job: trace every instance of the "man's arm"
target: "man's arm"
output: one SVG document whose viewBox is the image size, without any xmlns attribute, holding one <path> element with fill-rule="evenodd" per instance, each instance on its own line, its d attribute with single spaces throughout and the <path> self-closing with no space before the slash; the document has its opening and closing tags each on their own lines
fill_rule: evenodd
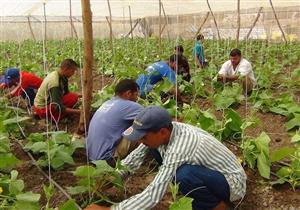
<svg viewBox="0 0 300 210">
<path fill-rule="evenodd" d="M 223 83 L 237 80 L 239 77 L 238 75 L 227 76 L 220 74 L 218 74 L 217 81 L 219 81 L 223 82 Z"/>
</svg>

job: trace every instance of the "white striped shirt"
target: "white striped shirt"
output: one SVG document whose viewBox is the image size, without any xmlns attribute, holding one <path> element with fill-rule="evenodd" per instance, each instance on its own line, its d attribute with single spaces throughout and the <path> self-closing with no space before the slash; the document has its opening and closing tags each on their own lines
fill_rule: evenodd
<svg viewBox="0 0 300 210">
<path fill-rule="evenodd" d="M 169 185 L 176 173 L 177 168 L 183 164 L 200 165 L 204 166 L 210 169 L 218 171 L 222 173 L 228 182 L 230 190 L 230 200 L 233 201 L 242 198 L 246 192 L 246 175 L 242 167 L 233 153 L 229 149 L 216 139 L 205 131 L 199 128 L 190 125 L 177 122 L 173 122 L 173 130 L 168 145 L 163 145 L 158 148 L 163 160 L 163 163 L 154 179 L 146 189 L 142 193 L 135 195 L 128 199 L 112 207 L 113 210 L 139 210 L 150 209 L 156 205 L 163 197 Z M 148 148 L 142 144 L 126 158 L 121 163 L 133 171 L 137 170 L 143 162 L 144 157 L 148 150 Z"/>
</svg>

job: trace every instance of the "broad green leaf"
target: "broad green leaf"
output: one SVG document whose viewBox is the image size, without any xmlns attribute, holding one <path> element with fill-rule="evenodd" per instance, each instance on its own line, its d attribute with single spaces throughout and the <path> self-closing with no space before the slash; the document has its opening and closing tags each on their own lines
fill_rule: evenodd
<svg viewBox="0 0 300 210">
<path fill-rule="evenodd" d="M 67 187 L 67 191 L 72 195 L 80 194 L 88 192 L 88 188 L 89 189 L 87 186 L 76 186 L 74 187 Z"/>
<path fill-rule="evenodd" d="M 24 181 L 22 180 L 12 180 L 9 185 L 9 189 L 10 193 L 16 195 L 22 192 L 24 188 Z"/>
<path fill-rule="evenodd" d="M 291 141 L 292 143 L 296 143 L 300 142 L 300 137 L 299 132 L 295 132 L 297 133 L 292 137 Z"/>
<path fill-rule="evenodd" d="M 15 118 L 11 118 L 3 121 L 3 125 L 7 125 L 14 124 L 25 121 L 31 118 L 29 117 L 13 117 Z"/>
<path fill-rule="evenodd" d="M 270 162 L 264 153 L 263 153 L 259 154 L 259 155 L 257 159 L 257 164 L 258 170 L 261 176 L 268 179 L 270 178 Z"/>
<path fill-rule="evenodd" d="M 112 172 L 115 170 L 104 160 L 96 160 L 98 161 L 94 161 L 92 162 L 96 165 L 97 171 L 98 172 L 104 173 L 108 172 Z"/>
<path fill-rule="evenodd" d="M 48 144 L 45 142 L 35 142 L 35 143 L 31 145 L 29 144 L 25 145 L 24 149 L 29 150 L 30 150 L 34 153 L 39 153 L 46 152 L 48 149 Z"/>
<path fill-rule="evenodd" d="M 27 193 L 20 194 L 19 193 L 16 197 L 18 201 L 33 202 L 38 202 L 41 196 L 39 195 L 41 194 L 38 194 L 30 192 L 25 192 Z"/>
<path fill-rule="evenodd" d="M 71 140 L 71 138 L 69 134 L 65 132 L 59 131 L 52 134 L 52 141 L 53 141 L 58 144 L 70 144 Z"/>
<path fill-rule="evenodd" d="M 295 148 L 285 147 L 283 147 L 279 149 L 272 152 L 271 152 L 270 156 L 271 162 L 275 162 L 280 160 L 294 153 L 295 152 Z"/>
<path fill-rule="evenodd" d="M 171 205 L 169 208 L 169 210 L 192 210 L 192 203 L 193 199 L 189 197 L 183 197 L 173 203 Z"/>
<path fill-rule="evenodd" d="M 44 135 L 41 133 L 32 133 L 28 136 L 27 140 L 31 142 L 42 142 L 46 140 L 45 135 Z"/>
<path fill-rule="evenodd" d="M 92 176 L 90 177 L 94 176 L 96 169 L 94 167 L 86 165 L 87 166 L 81 166 L 77 167 L 75 171 L 72 173 L 76 176 L 83 177 Z"/>
<path fill-rule="evenodd" d="M 59 207 L 59 210 L 75 210 L 79 209 L 77 207 L 74 199 L 70 199 L 72 200 L 69 200 L 63 204 L 63 205 Z"/>
<path fill-rule="evenodd" d="M 300 127 L 300 114 L 294 114 L 294 118 L 293 118 L 286 123 L 285 125 L 288 131 L 289 130 L 290 130 L 296 127 Z"/>
<path fill-rule="evenodd" d="M 15 167 L 20 161 L 11 153 L 6 153 L 8 154 L 0 154 L 0 171 L 2 170 L 4 171 L 8 171 Z"/>
<path fill-rule="evenodd" d="M 17 200 L 13 206 L 12 209 L 15 210 L 39 210 L 41 209 L 38 202 L 34 202 L 22 201 Z"/>
</svg>

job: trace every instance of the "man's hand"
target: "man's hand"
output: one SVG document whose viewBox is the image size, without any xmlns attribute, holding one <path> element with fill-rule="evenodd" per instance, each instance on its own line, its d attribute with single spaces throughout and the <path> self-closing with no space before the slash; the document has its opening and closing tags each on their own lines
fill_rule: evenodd
<svg viewBox="0 0 300 210">
<path fill-rule="evenodd" d="M 101 206 L 94 204 L 92 204 L 88 206 L 83 210 L 110 210 L 110 207 Z"/>
</svg>

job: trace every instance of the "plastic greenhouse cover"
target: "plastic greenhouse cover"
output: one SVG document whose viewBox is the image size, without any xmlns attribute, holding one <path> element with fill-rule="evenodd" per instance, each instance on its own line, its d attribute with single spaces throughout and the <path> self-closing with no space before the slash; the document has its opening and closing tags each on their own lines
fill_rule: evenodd
<svg viewBox="0 0 300 210">
<path fill-rule="evenodd" d="M 7 16 L 41 16 L 44 14 L 43 3 L 45 3 L 46 12 L 47 16 L 69 16 L 69 0 L 0 0 L 0 16 L 4 17 Z M 110 0 L 111 9 L 113 17 L 123 17 L 129 18 L 128 6 L 132 7 L 131 8 L 132 17 L 156 16 L 159 15 L 159 0 Z M 164 8 L 167 15 L 189 14 L 209 11 L 206 0 L 161 0 Z M 236 11 L 237 5 L 237 0 L 208 0 L 213 11 Z M 91 0 L 91 8 L 94 16 L 109 16 L 107 0 Z M 269 0 L 240 0 L 240 9 L 248 9 L 258 7 L 269 7 L 270 5 Z M 298 6 L 300 10 L 300 0 L 272 0 L 274 7 L 276 8 L 284 6 Z M 71 0 L 72 8 L 72 16 L 82 16 L 81 5 L 81 0 Z"/>
</svg>

